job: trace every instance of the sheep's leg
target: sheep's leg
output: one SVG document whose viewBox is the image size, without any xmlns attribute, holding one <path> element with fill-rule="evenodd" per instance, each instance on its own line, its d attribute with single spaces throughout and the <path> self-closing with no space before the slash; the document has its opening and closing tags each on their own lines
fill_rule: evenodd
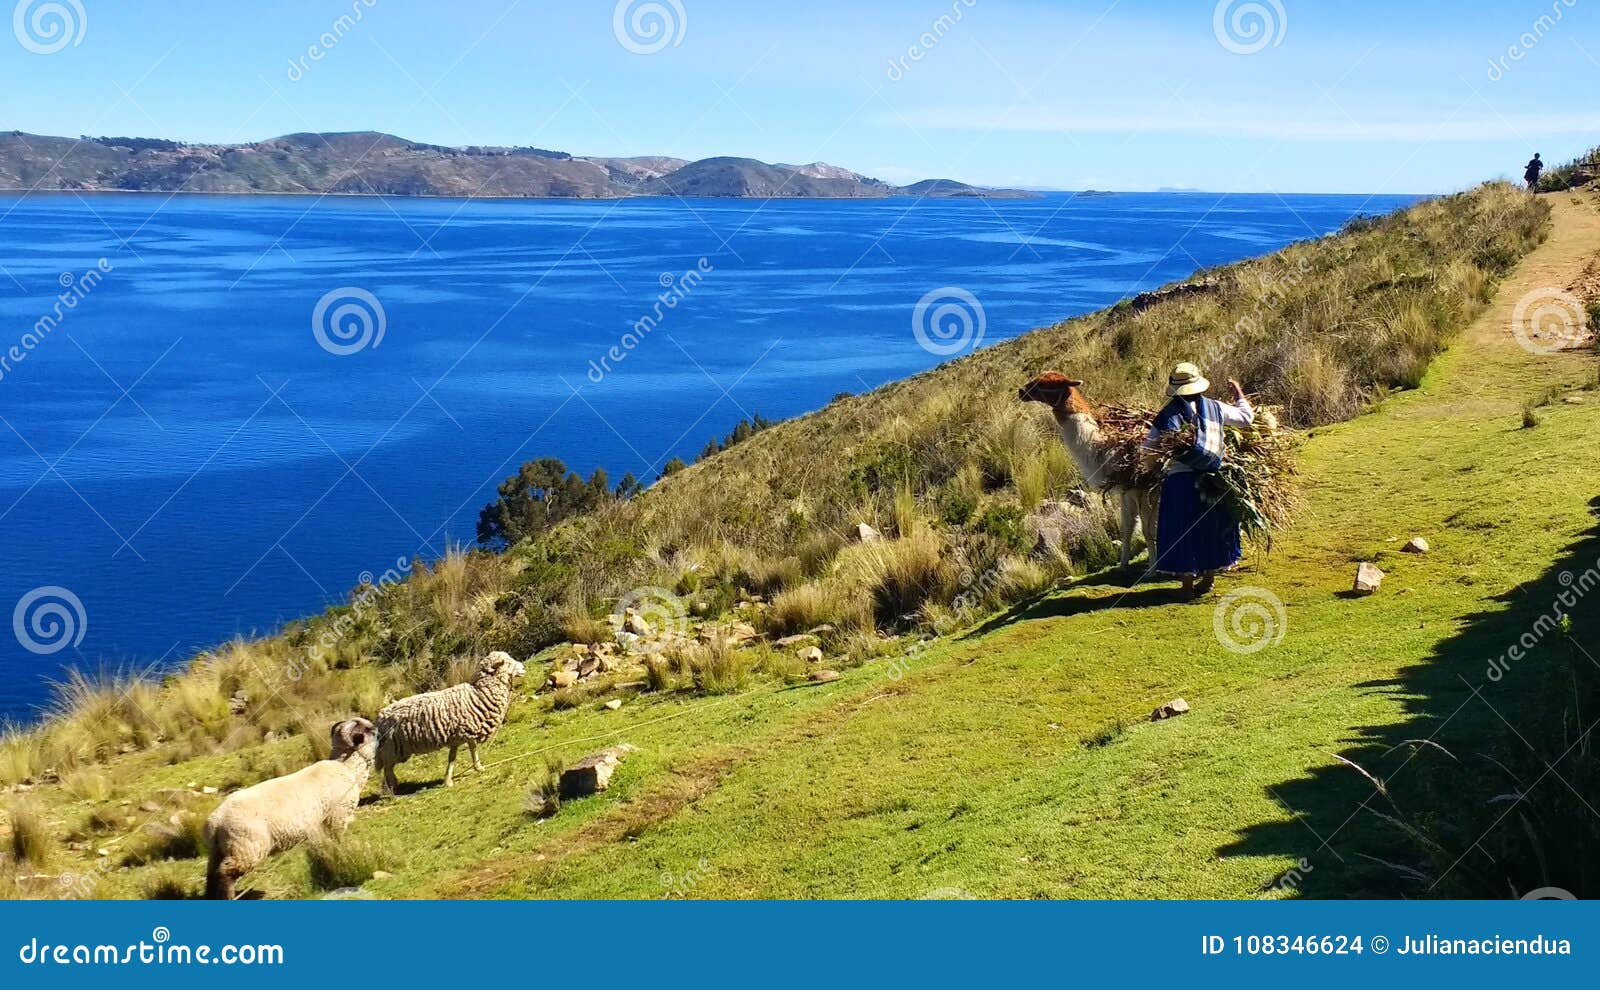
<svg viewBox="0 0 1600 990">
<path fill-rule="evenodd" d="M 235 882 L 249 869 L 244 863 L 234 857 L 226 855 L 219 846 L 214 846 L 209 859 L 207 874 L 206 895 L 207 899 L 233 900 L 235 896 Z"/>
<path fill-rule="evenodd" d="M 1121 545 L 1119 563 L 1119 568 L 1126 568 L 1130 565 L 1132 556 L 1132 538 L 1137 517 L 1135 497 L 1132 492 L 1122 492 L 1120 499 L 1120 519 Z"/>
<path fill-rule="evenodd" d="M 447 768 L 443 783 L 447 787 L 453 786 L 453 771 L 459 745 L 451 745 L 448 751 Z"/>
<path fill-rule="evenodd" d="M 468 746 L 474 771 L 482 772 L 483 766 L 479 758 L 476 741 L 469 740 L 467 744 Z"/>
</svg>

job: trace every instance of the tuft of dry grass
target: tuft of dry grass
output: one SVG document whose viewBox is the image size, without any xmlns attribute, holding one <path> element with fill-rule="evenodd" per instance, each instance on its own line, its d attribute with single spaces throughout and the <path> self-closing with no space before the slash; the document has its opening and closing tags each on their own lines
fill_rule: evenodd
<svg viewBox="0 0 1600 990">
<path fill-rule="evenodd" d="M 56 860 L 59 850 L 57 842 L 47 822 L 39 810 L 32 803 L 19 799 L 12 802 L 6 811 L 10 833 L 9 840 L 11 856 L 14 862 L 40 869 L 48 867 Z"/>
</svg>

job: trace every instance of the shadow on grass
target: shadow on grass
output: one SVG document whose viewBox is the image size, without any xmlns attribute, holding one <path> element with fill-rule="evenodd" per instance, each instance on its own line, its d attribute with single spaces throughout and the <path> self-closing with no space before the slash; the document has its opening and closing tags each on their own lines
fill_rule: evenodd
<svg viewBox="0 0 1600 990">
<path fill-rule="evenodd" d="M 1503 608 L 1474 614 L 1425 661 L 1406 668 L 1393 681 L 1359 685 L 1402 698 L 1408 718 L 1393 724 L 1362 727 L 1339 755 L 1345 761 L 1271 786 L 1267 792 L 1295 819 L 1249 828 L 1218 854 L 1287 856 L 1297 864 L 1273 886 L 1305 897 L 1517 897 L 1550 887 L 1581 897 L 1600 896 L 1600 762 L 1592 747 L 1600 711 L 1600 526 L 1591 526 L 1543 576 L 1498 599 Z M 1600 498 L 1589 503 L 1600 514 Z"/>
<path fill-rule="evenodd" d="M 1110 568 L 1078 579 L 1021 600 L 960 636 L 962 640 L 978 638 L 1017 622 L 1066 617 L 1107 610 L 1152 607 L 1192 601 L 1177 584 L 1136 565 L 1128 568 Z M 1073 591 L 1097 588 L 1127 589 L 1120 594 L 1074 595 Z"/>
</svg>

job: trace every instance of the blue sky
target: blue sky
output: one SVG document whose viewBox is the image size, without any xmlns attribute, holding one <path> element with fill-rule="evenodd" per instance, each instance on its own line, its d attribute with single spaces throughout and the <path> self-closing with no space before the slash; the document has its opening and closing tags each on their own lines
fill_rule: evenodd
<svg viewBox="0 0 1600 990">
<path fill-rule="evenodd" d="M 0 32 L 0 126 L 39 133 L 162 136 L 197 141 L 247 141 L 303 130 L 381 130 L 437 144 L 531 144 L 583 154 L 737 155 L 784 162 L 828 161 L 897 182 L 942 175 L 980 183 L 1061 188 L 1434 192 L 1516 172 L 1534 150 L 1560 161 L 1600 142 L 1600 3 L 1593 0 L 1389 0 L 1138 0 L 1046 3 L 1035 0 L 817 0 L 806 4 L 719 0 L 623 0 L 620 33 L 615 0 L 562 3 L 502 0 L 275 0 L 271 2 L 56 0 L 77 24 L 73 43 L 44 55 L 58 40 L 27 18 L 52 0 L 0 0 L 13 10 L 13 36 Z M 628 28 L 630 12 L 651 23 L 649 8 L 664 12 L 672 27 L 664 38 Z M 316 58 L 307 53 L 329 32 L 336 40 Z"/>
</svg>

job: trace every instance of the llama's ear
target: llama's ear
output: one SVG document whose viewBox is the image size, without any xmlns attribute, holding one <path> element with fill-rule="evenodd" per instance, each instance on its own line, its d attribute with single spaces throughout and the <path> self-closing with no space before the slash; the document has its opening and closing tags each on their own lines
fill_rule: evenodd
<svg viewBox="0 0 1600 990">
<path fill-rule="evenodd" d="M 351 747 L 350 736 L 351 722 L 347 720 L 334 723 L 331 729 L 330 736 L 331 755 L 335 756 Z"/>
<path fill-rule="evenodd" d="M 1083 380 L 1071 379 L 1067 379 L 1062 383 L 1070 387 L 1077 388 L 1081 388 L 1085 383 Z"/>
</svg>

